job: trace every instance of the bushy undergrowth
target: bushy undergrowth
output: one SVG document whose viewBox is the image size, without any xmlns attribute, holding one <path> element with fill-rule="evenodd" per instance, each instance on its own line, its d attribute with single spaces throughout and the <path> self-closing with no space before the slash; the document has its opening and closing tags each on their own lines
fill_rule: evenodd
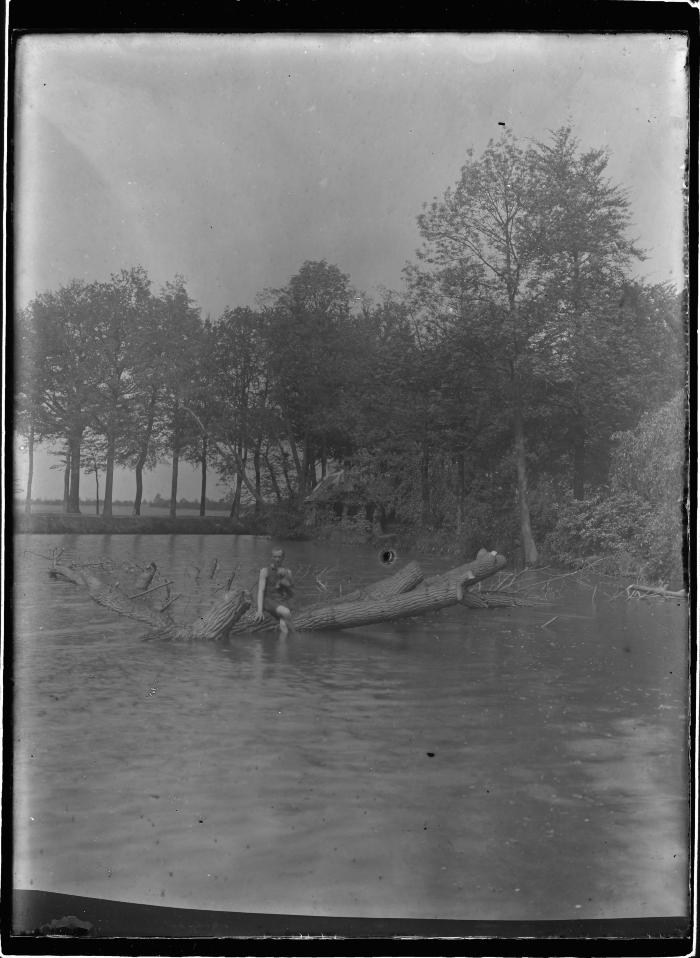
<svg viewBox="0 0 700 958">
<path fill-rule="evenodd" d="M 603 560 L 599 570 L 617 574 L 636 574 L 650 581 L 671 580 L 678 583 L 683 577 L 682 554 L 682 529 L 680 507 L 659 512 L 646 500 L 634 492 L 619 491 L 615 493 L 599 494 L 583 500 L 571 500 L 561 505 L 556 526 L 543 541 L 544 551 L 549 559 L 568 565 L 576 565 L 587 559 L 598 558 Z"/>
<path fill-rule="evenodd" d="M 637 574 L 651 581 L 670 581 L 678 584 L 683 582 L 683 548 L 684 536 L 682 506 L 684 494 L 685 460 L 685 404 L 683 393 L 677 395 L 657 411 L 644 417 L 635 429 L 618 435 L 608 487 L 582 500 L 560 499 L 556 523 L 544 539 L 544 549 L 552 560 L 573 565 L 583 559 L 596 556 L 604 558 L 606 571 Z"/>
</svg>

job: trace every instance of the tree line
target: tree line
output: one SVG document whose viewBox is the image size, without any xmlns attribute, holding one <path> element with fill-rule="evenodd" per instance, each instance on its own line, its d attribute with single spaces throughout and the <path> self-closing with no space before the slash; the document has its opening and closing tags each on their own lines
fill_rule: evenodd
<svg viewBox="0 0 700 958">
<path fill-rule="evenodd" d="M 621 435 L 675 399 L 686 383 L 685 303 L 671 284 L 649 284 L 635 278 L 632 266 L 646 255 L 629 236 L 632 210 L 624 188 L 608 179 L 609 153 L 600 149 L 585 150 L 566 126 L 541 143 L 519 141 L 507 132 L 477 157 L 470 150 L 454 185 L 425 205 L 417 218 L 419 249 L 405 270 L 405 289 L 373 299 L 352 287 L 349 276 L 325 260 L 305 262 L 284 288 L 262 290 L 254 307 L 227 307 L 218 318 L 203 317 L 179 275 L 155 292 L 143 267 L 126 268 L 103 283 L 78 281 L 36 296 L 17 318 L 17 418 L 30 450 L 28 502 L 31 496 L 31 452 L 36 441 L 59 443 L 63 460 L 66 511 L 79 512 L 80 475 L 86 468 L 104 474 L 103 515 L 111 515 L 113 475 L 117 465 L 134 471 L 134 512 L 139 515 L 145 470 L 166 459 L 172 463 L 171 514 L 175 516 L 179 465 L 184 459 L 201 467 L 203 504 L 210 470 L 230 486 L 231 515 L 239 515 L 244 498 L 260 514 L 269 502 L 299 504 L 332 464 L 343 464 L 382 516 L 448 534 L 518 539 L 527 564 L 538 561 L 537 540 L 552 529 L 552 503 L 589 501 L 609 486 Z"/>
</svg>

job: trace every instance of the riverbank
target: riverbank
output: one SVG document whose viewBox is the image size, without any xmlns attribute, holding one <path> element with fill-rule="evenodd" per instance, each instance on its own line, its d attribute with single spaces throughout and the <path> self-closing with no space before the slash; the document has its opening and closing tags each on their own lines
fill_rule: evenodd
<svg viewBox="0 0 700 958">
<path fill-rule="evenodd" d="M 43 534 L 158 535 L 178 534 L 183 535 L 254 535 L 265 533 L 252 522 L 241 522 L 230 517 L 171 516 L 115 516 L 109 517 L 89 515 L 54 513 L 14 514 L 12 532 L 23 534 Z"/>
</svg>

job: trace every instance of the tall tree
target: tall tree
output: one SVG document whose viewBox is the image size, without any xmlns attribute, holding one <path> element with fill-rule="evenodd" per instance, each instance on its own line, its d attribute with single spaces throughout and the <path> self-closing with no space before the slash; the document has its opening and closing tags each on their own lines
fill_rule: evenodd
<svg viewBox="0 0 700 958">
<path fill-rule="evenodd" d="M 266 412 L 267 380 L 264 324 L 266 316 L 258 311 L 243 306 L 232 310 L 227 308 L 213 328 L 213 354 L 211 362 L 211 376 L 212 392 L 207 404 L 211 424 L 215 460 L 220 477 L 234 482 L 231 510 L 231 516 L 239 516 L 244 488 L 260 510 L 262 505 L 262 491 L 248 475 L 250 455 L 255 449 L 257 439 L 262 433 Z"/>
<path fill-rule="evenodd" d="M 185 423 L 190 426 L 183 448 L 185 458 L 200 469 L 200 517 L 206 514 L 208 467 L 211 456 L 212 429 L 217 421 L 219 406 L 215 392 L 216 366 L 218 357 L 216 336 L 211 322 L 208 318 L 202 326 L 197 341 L 193 345 L 191 356 L 191 367 L 194 373 L 192 386 L 185 409 Z"/>
<path fill-rule="evenodd" d="M 538 557 L 530 520 L 526 439 L 526 409 L 534 355 L 542 348 L 543 322 L 532 306 L 538 285 L 538 252 L 529 223 L 533 204 L 533 167 L 531 151 L 521 148 L 509 133 L 498 142 L 491 141 L 479 160 L 470 151 L 456 186 L 424 208 L 417 221 L 423 244 L 417 255 L 421 265 L 407 272 L 416 303 L 433 313 L 449 311 L 459 322 L 468 327 L 473 343 L 495 373 L 493 386 L 510 415 L 517 484 L 521 538 L 525 563 L 534 564 Z"/>
<path fill-rule="evenodd" d="M 267 299 L 273 303 L 267 312 L 267 348 L 271 381 L 270 399 L 278 409 L 297 474 L 298 495 L 302 500 L 316 479 L 315 464 L 317 459 L 325 460 L 345 439 L 342 421 L 338 415 L 339 401 L 345 379 L 344 357 L 351 329 L 348 322 L 353 291 L 349 284 L 349 277 L 336 266 L 323 261 L 306 261 L 283 289 L 267 291 Z"/>
<path fill-rule="evenodd" d="M 583 498 L 588 443 L 593 439 L 597 423 L 625 404 L 621 384 L 627 369 L 639 376 L 642 357 L 634 355 L 639 332 L 624 321 L 630 315 L 617 308 L 624 295 L 631 263 L 644 255 L 627 236 L 631 218 L 628 198 L 622 188 L 607 179 L 609 155 L 605 149 L 582 151 L 569 126 L 554 131 L 549 142 L 539 143 L 532 154 L 534 187 L 531 205 L 532 227 L 539 250 L 540 293 L 539 306 L 550 318 L 550 341 L 556 344 L 547 371 L 558 379 L 560 403 L 565 400 L 568 406 L 567 433 L 571 451 L 573 493 L 576 498 Z M 614 422 L 609 423 L 609 433 L 617 427 Z"/>
<path fill-rule="evenodd" d="M 135 491 L 133 514 L 140 515 L 143 496 L 143 474 L 145 469 L 154 467 L 159 458 L 166 450 L 165 434 L 168 425 L 165 404 L 170 376 L 170 347 L 166 311 L 161 300 L 151 294 L 134 316 L 136 323 L 132 328 L 130 336 L 133 355 L 132 376 L 132 392 L 126 433 L 122 446 L 120 464 L 134 470 L 135 478 Z"/>
<path fill-rule="evenodd" d="M 27 479 L 25 493 L 25 513 L 31 513 L 31 507 L 35 444 L 41 441 L 43 430 L 48 426 L 41 419 L 42 410 L 41 406 L 44 387 L 43 379 L 44 367 L 36 347 L 36 337 L 34 327 L 34 312 L 30 309 L 26 309 L 21 312 L 15 325 L 16 335 L 15 364 L 15 434 L 26 437 L 27 463 Z"/>
<path fill-rule="evenodd" d="M 191 417 L 187 415 L 186 408 L 197 387 L 197 373 L 193 360 L 200 338 L 201 328 L 200 311 L 189 296 L 184 278 L 178 274 L 162 288 L 159 298 L 159 307 L 162 313 L 161 327 L 167 344 L 167 367 L 164 392 L 164 411 L 168 436 L 167 442 L 172 458 L 171 489 L 169 513 L 171 517 L 176 516 L 180 458 L 196 427 Z"/>
<path fill-rule="evenodd" d="M 115 462 L 124 456 L 125 442 L 135 410 L 133 404 L 136 392 L 136 370 L 142 361 L 138 351 L 142 341 L 139 331 L 152 310 L 150 281 L 143 267 L 134 267 L 112 275 L 109 283 L 100 284 L 97 290 L 93 332 L 97 379 L 92 426 L 105 438 L 105 481 L 103 515 L 112 516 L 113 477 Z"/>
<path fill-rule="evenodd" d="M 34 412 L 43 425 L 43 434 L 48 438 L 64 438 L 66 445 L 68 492 L 65 507 L 68 512 L 80 513 L 79 492 L 81 461 L 81 444 L 84 432 L 93 419 L 95 411 L 96 389 L 99 379 L 94 343 L 95 312 L 98 307 L 99 293 L 97 285 L 75 280 L 55 292 L 42 293 L 31 302 L 21 323 L 29 317 L 33 341 L 23 343 L 32 369 L 41 369 L 41 375 L 37 376 Z"/>
</svg>

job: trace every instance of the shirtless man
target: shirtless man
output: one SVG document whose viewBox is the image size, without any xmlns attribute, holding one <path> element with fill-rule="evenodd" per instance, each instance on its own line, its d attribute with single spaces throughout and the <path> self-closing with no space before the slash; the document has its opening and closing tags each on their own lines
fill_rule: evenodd
<svg viewBox="0 0 700 958">
<path fill-rule="evenodd" d="M 292 575 L 290 570 L 281 566 L 285 555 L 282 549 L 272 549 L 270 565 L 262 568 L 259 575 L 256 622 L 262 621 L 265 611 L 279 621 L 280 636 L 286 636 L 291 628 L 291 611 L 284 603 L 293 595 Z"/>
</svg>

